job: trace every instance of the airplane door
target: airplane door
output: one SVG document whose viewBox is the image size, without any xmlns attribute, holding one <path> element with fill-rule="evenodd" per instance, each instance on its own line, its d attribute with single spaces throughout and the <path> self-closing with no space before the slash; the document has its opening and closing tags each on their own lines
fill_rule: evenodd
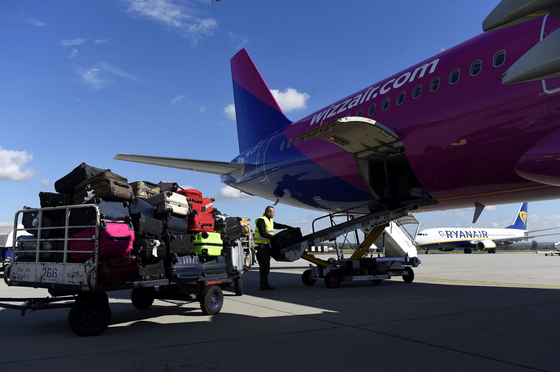
<svg viewBox="0 0 560 372">
<path fill-rule="evenodd" d="M 551 78 L 542 80 L 543 91 L 547 94 L 551 94 L 560 93 L 560 77 Z M 553 21 L 549 20 L 550 14 L 548 14 L 544 17 L 541 30 L 540 39 L 541 41 L 547 36 L 551 34 L 559 28 Z"/>
<path fill-rule="evenodd" d="M 265 183 L 269 181 L 266 175 L 266 152 L 268 148 L 270 142 L 272 138 L 272 135 L 263 141 L 262 141 L 258 148 L 256 158 L 256 170 L 260 183 Z"/>
</svg>

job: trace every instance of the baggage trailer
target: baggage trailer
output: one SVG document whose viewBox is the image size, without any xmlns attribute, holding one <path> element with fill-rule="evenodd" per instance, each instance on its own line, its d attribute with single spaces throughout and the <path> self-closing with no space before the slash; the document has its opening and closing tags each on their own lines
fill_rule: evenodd
<svg viewBox="0 0 560 372">
<path fill-rule="evenodd" d="M 92 336 L 101 334 L 110 324 L 111 314 L 107 292 L 119 290 L 131 290 L 132 305 L 138 309 L 148 309 L 155 299 L 167 299 L 199 302 L 204 315 L 214 315 L 220 312 L 223 304 L 222 288 L 234 287 L 236 295 L 242 295 L 243 249 L 239 241 L 230 251 L 228 260 L 238 264 L 215 264 L 214 261 L 202 262 L 198 265 L 193 265 L 192 275 L 183 273 L 179 276 L 166 274 L 163 259 L 159 264 L 142 266 L 136 262 L 138 274 L 127 274 L 125 265 L 121 274 L 125 273 L 125 277 L 106 277 L 104 269 L 107 265 L 117 267 L 119 258 L 112 260 L 100 261 L 100 229 L 102 222 L 97 204 L 83 204 L 58 207 L 19 210 L 16 214 L 14 221 L 14 231 L 25 230 L 35 236 L 22 244 L 14 232 L 13 245 L 13 262 L 5 267 L 4 278 L 7 285 L 47 289 L 51 297 L 41 298 L 0 298 L 0 307 L 21 310 L 21 315 L 39 310 L 59 308 L 69 308 L 68 323 L 73 332 L 80 336 Z M 70 221 L 73 213 L 84 208 L 94 208 L 96 215 L 96 221 L 94 225 L 71 226 Z M 23 228 L 18 224 L 23 214 L 35 213 L 37 223 L 32 227 Z M 43 215 L 63 215 L 61 224 L 43 226 Z M 74 241 L 86 241 L 93 242 L 93 248 L 89 250 L 71 250 L 70 247 Z M 95 234 L 90 237 L 71 237 L 71 230 L 93 228 Z M 74 258 L 88 253 L 91 257 L 83 262 L 76 262 Z M 120 259 L 134 267 L 131 260 Z M 33 249 L 29 249 L 30 243 Z"/>
</svg>

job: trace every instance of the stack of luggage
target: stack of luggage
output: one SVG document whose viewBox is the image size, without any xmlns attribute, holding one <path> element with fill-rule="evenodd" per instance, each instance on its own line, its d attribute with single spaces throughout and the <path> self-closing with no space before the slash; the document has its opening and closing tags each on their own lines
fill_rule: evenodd
<svg viewBox="0 0 560 372">
<path fill-rule="evenodd" d="M 225 249 L 242 236 L 243 232 L 240 219 L 221 215 L 213 206 L 214 199 L 204 197 L 199 190 L 182 190 L 177 183 L 161 182 L 157 184 L 146 181 L 128 183 L 127 179 L 108 170 L 94 167 L 82 163 L 71 172 L 54 183 L 57 193 L 40 192 L 41 208 L 83 204 L 83 208 L 72 208 L 67 216 L 64 210 L 23 213 L 22 224 L 31 235 L 18 238 L 17 261 L 35 261 L 37 235 L 40 230 L 40 251 L 63 250 L 66 223 L 69 229 L 67 262 L 84 262 L 94 259 L 96 226 L 99 226 L 98 275 L 100 284 L 113 284 L 137 280 L 164 278 L 196 278 L 204 272 L 226 270 Z M 45 252 L 40 254 L 39 261 L 64 261 L 63 254 L 49 254 Z M 99 222 L 95 209 L 95 205 L 99 210 Z"/>
</svg>

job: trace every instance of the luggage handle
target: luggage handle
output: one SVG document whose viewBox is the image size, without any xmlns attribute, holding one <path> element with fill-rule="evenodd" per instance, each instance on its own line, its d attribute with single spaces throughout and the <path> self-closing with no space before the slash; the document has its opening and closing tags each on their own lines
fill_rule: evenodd
<svg viewBox="0 0 560 372">
<path fill-rule="evenodd" d="M 121 187 L 126 188 L 130 188 L 130 185 L 127 183 L 122 183 L 118 181 L 114 180 L 116 181 L 113 181 L 114 184 Z"/>
<path fill-rule="evenodd" d="M 195 199 L 190 197 L 186 197 L 187 201 L 191 201 L 196 203 L 201 204 L 203 203 L 203 201 L 199 199 Z"/>
</svg>

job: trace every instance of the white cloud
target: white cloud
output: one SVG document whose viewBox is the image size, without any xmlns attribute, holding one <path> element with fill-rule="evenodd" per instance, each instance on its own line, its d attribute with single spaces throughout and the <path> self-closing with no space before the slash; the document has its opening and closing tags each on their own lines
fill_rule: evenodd
<svg viewBox="0 0 560 372">
<path fill-rule="evenodd" d="M 132 80 L 139 83 L 145 84 L 143 81 L 129 73 L 125 71 L 119 69 L 113 66 L 106 63 L 102 63 L 101 62 L 100 67 L 107 71 L 108 71 L 120 77 Z"/>
<path fill-rule="evenodd" d="M 109 40 L 107 39 L 96 39 L 94 42 L 94 44 L 102 44 L 107 42 Z"/>
<path fill-rule="evenodd" d="M 228 104 L 224 109 L 223 111 L 226 116 L 230 119 L 235 121 L 236 120 L 235 105 L 233 104 Z"/>
<path fill-rule="evenodd" d="M 106 80 L 98 76 L 98 75 L 101 70 L 97 68 L 92 68 L 84 72 L 84 71 L 81 70 L 78 72 L 81 76 L 84 82 L 89 85 L 96 89 L 100 89 L 101 88 L 106 84 Z"/>
<path fill-rule="evenodd" d="M 87 39 L 85 38 L 75 38 L 77 39 L 67 40 L 61 40 L 60 43 L 63 46 L 74 46 L 83 44 Z"/>
<path fill-rule="evenodd" d="M 217 199 L 221 201 L 241 201 L 239 202 L 251 200 L 253 197 L 228 186 L 226 186 L 219 191 L 216 198 Z"/>
<path fill-rule="evenodd" d="M 272 89 L 271 92 L 274 97 L 284 112 L 289 112 L 293 110 L 302 109 L 307 108 L 307 100 L 311 97 L 306 93 L 301 93 L 292 88 L 288 88 L 281 92 L 275 89 Z"/>
<path fill-rule="evenodd" d="M 172 104 L 176 104 L 185 98 L 184 95 L 180 95 L 178 96 L 173 98 L 171 101 Z"/>
<path fill-rule="evenodd" d="M 77 57 L 79 53 L 78 49 L 73 49 L 69 56 L 69 58 L 71 58 L 72 59 Z"/>
<path fill-rule="evenodd" d="M 47 188 L 51 186 L 52 185 L 51 182 L 46 179 L 44 179 L 40 181 L 40 183 L 43 187 Z"/>
<path fill-rule="evenodd" d="M 23 151 L 5 150 L 0 147 L 0 180 L 21 181 L 25 180 L 36 174 L 34 171 L 28 169 L 26 170 L 22 169 L 33 159 L 33 155 Z"/>
<path fill-rule="evenodd" d="M 46 25 L 46 23 L 30 17 L 25 13 L 21 12 L 18 12 L 21 14 L 23 22 L 30 24 L 37 27 L 41 27 Z"/>
<path fill-rule="evenodd" d="M 241 36 L 232 32 L 228 32 L 229 37 L 230 35 L 231 43 L 237 48 L 241 48 L 245 46 L 249 41 L 249 40 L 247 37 L 243 36 Z"/>
<path fill-rule="evenodd" d="M 211 18 L 202 19 L 193 15 L 196 11 L 190 3 L 181 3 L 171 0 L 123 0 L 128 6 L 126 10 L 130 15 L 154 20 L 164 25 L 180 32 L 182 36 L 190 40 L 193 45 L 197 45 L 198 41 L 205 37 L 212 36 L 218 26 L 216 20 Z"/>
</svg>

